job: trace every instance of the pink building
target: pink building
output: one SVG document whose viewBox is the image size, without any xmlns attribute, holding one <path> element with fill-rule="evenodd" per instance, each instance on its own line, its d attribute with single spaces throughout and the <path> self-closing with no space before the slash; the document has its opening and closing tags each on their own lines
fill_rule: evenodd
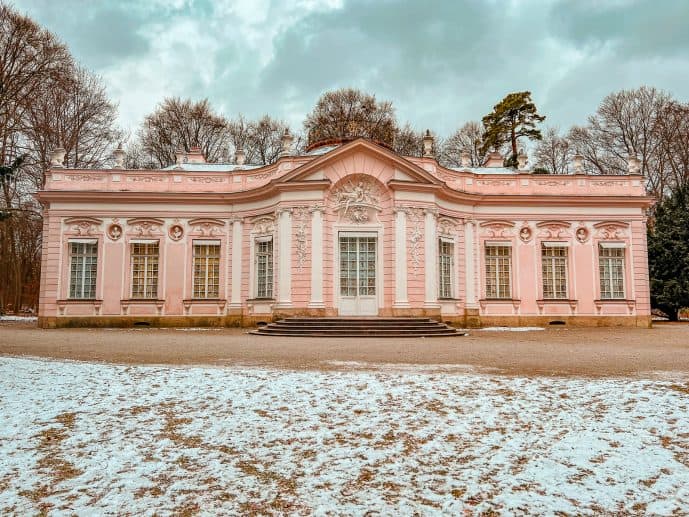
<svg viewBox="0 0 689 517">
<path fill-rule="evenodd" d="M 502 168 L 502 158 L 493 154 L 482 168 L 443 168 L 430 155 L 430 139 L 424 142 L 426 156 L 419 158 L 400 156 L 378 144 L 361 139 L 338 145 L 318 147 L 301 156 L 291 153 L 291 138 L 285 135 L 281 159 L 268 166 L 246 165 L 239 152 L 235 164 L 207 164 L 198 149 L 179 156 L 176 164 L 161 170 L 125 170 L 121 151 L 115 153 L 115 167 L 105 170 L 78 170 L 62 168 L 63 152 L 55 151 L 44 189 L 37 195 L 45 208 L 39 323 L 41 327 L 130 325 L 144 321 L 154 325 L 251 325 L 286 315 L 335 316 L 430 316 L 462 326 L 497 325 L 544 325 L 561 321 L 571 325 L 650 325 L 645 211 L 653 201 L 645 194 L 644 179 L 638 173 L 638 160 L 631 159 L 629 176 L 596 176 L 583 174 L 580 161 L 575 159 L 572 175 L 533 175 L 521 155 L 519 170 Z"/>
</svg>

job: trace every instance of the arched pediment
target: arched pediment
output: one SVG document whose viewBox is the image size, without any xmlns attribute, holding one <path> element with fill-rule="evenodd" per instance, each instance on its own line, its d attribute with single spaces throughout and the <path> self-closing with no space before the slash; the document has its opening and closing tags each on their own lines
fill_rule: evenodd
<svg viewBox="0 0 689 517">
<path fill-rule="evenodd" d="M 68 228 L 68 232 L 80 236 L 89 236 L 95 233 L 102 223 L 102 220 L 97 218 L 86 216 L 67 217 L 64 221 L 64 223 Z"/>
<path fill-rule="evenodd" d="M 149 236 L 147 237 L 163 235 L 162 228 L 164 224 L 164 220 L 158 218 L 146 217 L 138 217 L 136 218 L 132 218 L 127 220 L 128 233 L 140 236 Z"/>
<path fill-rule="evenodd" d="M 213 236 L 217 236 L 224 233 L 225 225 L 225 221 L 214 218 L 197 218 L 190 220 L 188 224 L 192 227 L 192 234 L 206 237 Z"/>
</svg>

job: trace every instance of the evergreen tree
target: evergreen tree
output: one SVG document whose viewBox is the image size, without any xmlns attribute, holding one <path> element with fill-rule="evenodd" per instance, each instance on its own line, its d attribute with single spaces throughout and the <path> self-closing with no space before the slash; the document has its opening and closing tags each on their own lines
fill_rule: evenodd
<svg viewBox="0 0 689 517">
<path fill-rule="evenodd" d="M 677 321 L 679 309 L 689 307 L 689 182 L 675 189 L 671 196 L 663 200 L 656 206 L 654 219 L 649 229 L 649 244 L 648 248 L 649 264 L 649 271 L 651 282 L 651 301 L 653 306 L 658 308 L 667 314 L 672 321 Z"/>
<path fill-rule="evenodd" d="M 531 91 L 509 93 L 501 102 L 494 106 L 493 111 L 482 119 L 485 131 L 481 150 L 484 155 L 492 149 L 498 149 L 508 143 L 511 148 L 511 155 L 505 162 L 505 166 L 517 166 L 518 140 L 523 137 L 534 140 L 542 140 L 541 131 L 536 128 L 536 123 L 544 121 L 546 116 L 539 115 L 536 106 L 531 100 Z"/>
</svg>

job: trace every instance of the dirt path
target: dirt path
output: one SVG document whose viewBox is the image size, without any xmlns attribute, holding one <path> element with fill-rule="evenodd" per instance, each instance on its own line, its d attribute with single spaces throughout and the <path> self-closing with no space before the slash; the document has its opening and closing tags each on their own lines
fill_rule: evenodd
<svg viewBox="0 0 689 517">
<path fill-rule="evenodd" d="M 247 335 L 243 329 L 79 329 L 43 330 L 26 324 L 2 323 L 0 327 L 0 355 L 22 355 L 131 364 L 250 364 L 302 369 L 342 368 L 341 362 L 389 363 L 432 365 L 448 364 L 497 369 L 507 374 L 528 375 L 578 375 L 593 376 L 646 375 L 652 372 L 689 372 L 689 325 L 658 325 L 652 329 L 603 328 L 599 329 L 547 329 L 543 331 L 513 332 L 472 331 L 468 337 L 419 339 L 357 339 L 282 338 Z"/>
</svg>

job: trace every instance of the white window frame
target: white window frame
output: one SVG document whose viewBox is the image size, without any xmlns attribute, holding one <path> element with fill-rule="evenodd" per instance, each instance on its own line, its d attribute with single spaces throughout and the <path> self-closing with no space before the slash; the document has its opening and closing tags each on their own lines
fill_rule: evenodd
<svg viewBox="0 0 689 517">
<path fill-rule="evenodd" d="M 221 240 L 192 240 L 192 297 L 195 299 L 215 299 L 219 298 L 220 288 Z M 197 284 L 197 263 L 201 264 L 201 268 L 203 275 L 202 282 Z M 209 252 L 211 247 L 217 248 L 216 255 L 211 255 Z M 205 248 L 205 254 L 197 254 L 197 248 Z M 211 263 L 215 273 L 211 276 Z M 197 291 L 197 285 L 201 287 L 201 291 Z M 211 262 L 215 259 L 215 263 Z"/>
<path fill-rule="evenodd" d="M 438 299 L 453 299 L 455 290 L 454 273 L 454 264 L 455 244 L 453 239 L 442 237 L 438 238 Z M 442 251 L 443 245 L 449 245 L 449 253 L 443 254 Z M 446 274 L 443 273 L 444 259 L 448 262 Z"/>
<path fill-rule="evenodd" d="M 570 287 L 569 270 L 570 266 L 569 263 L 569 243 L 556 241 L 554 242 L 547 242 L 545 241 L 541 243 L 541 280 L 542 296 L 544 300 L 568 300 Z M 563 276 L 564 284 L 564 292 L 556 289 L 555 283 L 557 271 L 556 264 L 561 261 L 564 265 L 564 272 Z M 551 290 L 553 295 L 546 295 L 546 263 L 548 263 L 553 283 Z M 545 256 L 545 250 L 564 249 L 565 253 L 564 256 Z"/>
<path fill-rule="evenodd" d="M 136 300 L 154 300 L 158 298 L 160 267 L 160 244 L 158 240 L 142 239 L 133 239 L 129 241 L 130 265 L 130 298 Z M 143 284 L 142 289 L 143 295 L 135 294 L 135 283 L 137 280 L 134 270 L 137 261 L 135 260 L 138 256 L 143 258 Z M 155 261 L 151 260 L 155 256 L 147 253 L 143 254 L 134 254 L 134 247 L 135 245 L 151 246 L 155 246 L 157 250 L 155 257 Z M 155 266 L 155 289 L 151 290 L 153 274 L 149 279 L 149 270 Z"/>
<path fill-rule="evenodd" d="M 272 236 L 262 236 L 254 238 L 254 280 L 255 292 L 254 297 L 257 299 L 273 299 L 274 295 L 274 258 L 274 241 Z M 260 258 L 268 254 L 259 252 L 259 246 L 270 242 L 270 249 L 269 260 L 266 261 L 266 269 L 262 271 L 260 265 Z M 261 293 L 261 275 L 264 274 L 264 285 L 269 286 Z"/>
<path fill-rule="evenodd" d="M 69 299 L 82 300 L 88 300 L 95 299 L 96 295 L 98 271 L 98 239 L 68 239 L 69 261 Z M 95 248 L 95 253 L 86 253 L 83 249 L 86 244 Z M 73 253 L 73 245 L 81 245 L 81 251 L 78 253 Z M 88 271 L 90 279 L 87 292 L 87 286 L 85 280 Z M 82 259 L 79 265 L 79 259 Z M 93 259 L 93 261 L 87 260 L 88 259 Z"/>
<path fill-rule="evenodd" d="M 485 241 L 483 253 L 484 255 L 485 279 L 485 298 L 489 300 L 510 300 L 513 296 L 512 291 L 513 263 L 512 254 L 513 256 L 512 243 L 508 241 Z M 507 259 L 508 269 L 507 285 L 504 294 L 501 289 L 500 272 L 500 259 L 504 260 Z M 496 277 L 492 279 L 495 283 L 495 296 L 490 296 L 488 279 L 489 271 L 489 262 L 495 262 L 494 269 Z M 489 248 L 507 248 L 509 254 L 505 255 L 499 255 L 489 256 L 488 253 Z"/>
<path fill-rule="evenodd" d="M 599 242 L 598 249 L 598 260 L 599 280 L 600 300 L 626 300 L 626 247 L 625 243 L 613 242 Z M 612 262 L 619 262 L 621 270 L 621 275 L 620 275 L 622 287 L 620 294 L 616 297 L 613 288 L 612 273 L 613 275 Z M 622 250 L 621 256 L 614 257 L 603 256 L 603 250 Z M 605 278 L 603 263 L 607 263 L 607 278 Z M 607 281 L 608 285 L 603 285 Z"/>
</svg>

